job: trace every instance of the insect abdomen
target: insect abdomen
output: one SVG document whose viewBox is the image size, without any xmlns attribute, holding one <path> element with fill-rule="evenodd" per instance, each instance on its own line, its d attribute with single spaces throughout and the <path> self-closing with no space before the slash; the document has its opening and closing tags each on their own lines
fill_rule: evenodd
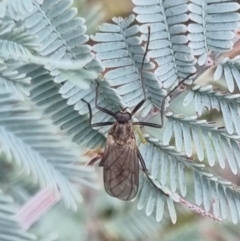
<svg viewBox="0 0 240 241">
<path fill-rule="evenodd" d="M 108 194 L 119 199 L 124 200 L 130 200 L 136 196 L 138 190 L 139 176 L 139 163 L 138 159 L 137 150 L 134 133 L 131 133 L 132 129 L 130 125 L 130 133 L 126 127 L 131 124 L 123 124 L 125 125 L 120 132 L 121 132 L 121 136 L 114 136 L 117 135 L 116 129 L 117 130 L 122 127 L 118 125 L 115 129 L 113 128 L 109 133 L 105 150 L 103 158 L 100 164 L 104 166 L 104 185 L 106 190 Z"/>
</svg>

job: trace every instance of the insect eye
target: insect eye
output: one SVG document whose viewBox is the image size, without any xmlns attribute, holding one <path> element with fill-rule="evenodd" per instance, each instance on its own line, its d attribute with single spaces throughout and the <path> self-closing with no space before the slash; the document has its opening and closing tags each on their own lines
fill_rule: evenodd
<svg viewBox="0 0 240 241">
<path fill-rule="evenodd" d="M 117 112 L 115 115 L 115 119 L 120 122 L 128 122 L 131 118 L 131 114 L 127 112 L 128 113 Z"/>
<path fill-rule="evenodd" d="M 125 112 L 125 117 L 127 120 L 128 122 L 131 118 L 131 114 L 127 112 L 126 114 Z"/>
<path fill-rule="evenodd" d="M 115 112 L 115 119 L 119 121 L 120 120 L 122 115 L 121 112 L 117 112 L 116 114 Z"/>
</svg>

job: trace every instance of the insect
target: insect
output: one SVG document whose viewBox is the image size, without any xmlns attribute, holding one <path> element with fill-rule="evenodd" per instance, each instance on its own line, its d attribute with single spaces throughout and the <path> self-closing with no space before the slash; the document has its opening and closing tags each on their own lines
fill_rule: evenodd
<svg viewBox="0 0 240 241">
<path fill-rule="evenodd" d="M 164 103 L 167 97 L 183 83 L 187 79 L 194 74 L 191 74 L 185 78 L 163 98 L 161 109 L 161 125 L 147 122 L 131 122 L 131 119 L 142 106 L 147 99 L 147 96 L 144 83 L 142 76 L 141 79 L 144 97 L 131 112 L 126 111 L 127 108 L 123 108 L 115 113 L 98 105 L 99 87 L 99 83 L 97 82 L 95 105 L 97 109 L 115 118 L 116 122 L 105 122 L 92 124 L 92 112 L 90 104 L 86 101 L 82 99 L 87 105 L 89 110 L 89 120 L 92 127 L 96 127 L 112 125 L 111 129 L 109 130 L 104 153 L 99 165 L 104 168 L 104 185 L 107 193 L 112 196 L 122 200 L 130 200 L 134 198 L 138 192 L 139 180 L 139 160 L 142 166 L 142 170 L 151 183 L 164 194 L 168 195 L 156 186 L 150 177 L 143 158 L 136 144 L 133 126 L 136 125 L 143 126 L 147 126 L 155 128 L 162 128 L 163 122 L 163 113 Z M 143 66 L 147 51 L 144 53 L 141 71 L 142 71 Z M 148 41 L 146 49 L 148 49 L 149 41 L 148 37 Z"/>
</svg>

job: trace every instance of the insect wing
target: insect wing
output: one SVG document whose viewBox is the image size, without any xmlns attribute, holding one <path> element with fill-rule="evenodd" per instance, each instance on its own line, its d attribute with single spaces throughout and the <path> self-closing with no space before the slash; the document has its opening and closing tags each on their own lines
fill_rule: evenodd
<svg viewBox="0 0 240 241">
<path fill-rule="evenodd" d="M 139 164 L 138 160 L 136 143 L 134 138 L 129 139 L 127 144 L 121 146 L 114 142 L 112 135 L 108 135 L 105 151 L 102 159 L 100 165 L 104 166 L 104 184 L 106 192 L 110 195 L 119 199 L 124 200 L 129 200 L 133 199 L 136 195 L 138 190 L 139 176 Z"/>
</svg>

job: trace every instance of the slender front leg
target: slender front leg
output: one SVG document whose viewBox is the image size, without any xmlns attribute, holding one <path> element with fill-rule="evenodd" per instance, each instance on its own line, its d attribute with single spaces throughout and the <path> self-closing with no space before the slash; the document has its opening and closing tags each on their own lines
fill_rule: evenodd
<svg viewBox="0 0 240 241">
<path fill-rule="evenodd" d="M 92 127 L 104 126 L 111 125 L 115 122 L 108 122 L 96 123 L 92 124 L 92 112 L 90 104 L 85 100 L 83 98 L 82 101 L 86 103 L 88 107 L 90 117 L 89 115 L 89 122 Z"/>
<path fill-rule="evenodd" d="M 92 110 L 90 105 L 89 102 L 85 101 L 87 100 L 81 99 L 82 101 L 86 103 L 89 111 L 89 122 L 91 126 L 92 124 Z"/>
<path fill-rule="evenodd" d="M 148 98 L 144 98 L 141 102 L 138 103 L 131 113 L 131 114 L 133 117 L 135 113 L 140 109 L 147 99 Z"/>
<path fill-rule="evenodd" d="M 97 109 L 105 113 L 114 117 L 115 117 L 115 113 L 111 111 L 99 106 L 98 103 L 99 89 L 99 84 L 96 80 L 97 85 L 96 92 L 95 105 Z"/>
<path fill-rule="evenodd" d="M 101 123 L 97 123 L 91 124 L 92 127 L 96 127 L 105 126 L 112 125 L 115 123 L 113 122 L 99 122 Z"/>
<path fill-rule="evenodd" d="M 157 189 L 163 194 L 168 197 L 169 195 L 166 193 L 155 184 L 149 176 L 149 173 L 144 161 L 144 160 L 139 150 L 137 148 L 138 156 L 138 157 L 142 166 L 143 169 L 142 169 L 144 173 L 153 186 Z"/>
<path fill-rule="evenodd" d="M 133 122 L 132 125 L 136 125 L 147 126 L 155 128 L 162 128 L 162 125 L 157 124 L 153 123 L 143 122 Z"/>
</svg>

